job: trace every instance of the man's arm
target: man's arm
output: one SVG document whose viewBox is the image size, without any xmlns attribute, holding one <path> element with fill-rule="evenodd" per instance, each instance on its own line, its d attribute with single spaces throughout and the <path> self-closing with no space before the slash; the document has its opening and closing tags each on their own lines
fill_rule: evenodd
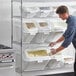
<svg viewBox="0 0 76 76">
<path fill-rule="evenodd" d="M 62 46 L 61 46 L 56 49 L 51 49 L 51 51 L 52 55 L 57 53 L 58 52 L 59 52 L 64 49 L 66 49 Z"/>
<path fill-rule="evenodd" d="M 61 42 L 65 39 L 63 35 L 55 42 L 51 42 L 50 45 L 51 46 L 53 46 L 60 42 Z M 65 48 L 61 46 L 56 49 L 51 49 L 51 53 L 54 54 L 55 54 L 60 51 L 64 49 Z"/>
<path fill-rule="evenodd" d="M 51 49 L 52 53 L 53 54 L 54 54 L 61 51 L 65 48 L 69 46 L 73 39 L 75 34 L 75 30 L 76 26 L 75 26 L 74 22 L 72 22 L 67 26 L 69 26 L 63 35 L 64 39 L 64 41 L 61 46 L 56 49 Z"/>
<path fill-rule="evenodd" d="M 65 39 L 64 36 L 62 36 L 55 42 L 57 43 L 61 42 Z"/>
<path fill-rule="evenodd" d="M 53 42 L 52 42 L 48 45 L 52 47 L 58 43 L 63 41 L 64 40 L 64 36 L 61 36 L 57 41 Z"/>
</svg>

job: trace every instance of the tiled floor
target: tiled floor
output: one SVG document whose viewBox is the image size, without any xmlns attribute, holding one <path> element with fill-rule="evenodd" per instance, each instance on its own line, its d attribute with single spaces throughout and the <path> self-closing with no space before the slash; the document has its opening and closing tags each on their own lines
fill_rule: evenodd
<svg viewBox="0 0 76 76">
<path fill-rule="evenodd" d="M 16 73 L 14 68 L 3 68 L 1 69 L 0 70 L 0 76 L 21 76 L 21 73 L 20 75 L 17 73 Z M 74 76 L 74 73 L 64 73 L 62 74 L 57 74 L 53 75 L 55 74 L 51 75 L 41 75 L 44 76 Z M 23 76 L 27 76 L 25 75 L 27 74 L 23 75 Z"/>
<path fill-rule="evenodd" d="M 45 76 L 74 76 L 74 75 L 73 71 L 72 73 L 65 73 L 61 74 L 49 75 L 42 75 Z"/>
</svg>

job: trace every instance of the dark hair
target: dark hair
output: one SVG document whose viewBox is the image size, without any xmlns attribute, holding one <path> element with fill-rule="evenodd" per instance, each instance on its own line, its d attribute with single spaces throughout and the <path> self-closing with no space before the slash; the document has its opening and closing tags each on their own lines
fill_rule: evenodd
<svg viewBox="0 0 76 76">
<path fill-rule="evenodd" d="M 61 5 L 63 6 L 59 6 L 56 11 L 57 14 L 69 13 L 67 6 Z"/>
</svg>

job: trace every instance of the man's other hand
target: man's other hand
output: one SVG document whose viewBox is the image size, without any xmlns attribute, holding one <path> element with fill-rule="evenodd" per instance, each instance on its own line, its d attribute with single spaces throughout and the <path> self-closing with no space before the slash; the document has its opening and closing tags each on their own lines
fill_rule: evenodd
<svg viewBox="0 0 76 76">
<path fill-rule="evenodd" d="M 56 43 L 56 42 L 52 42 L 48 45 L 52 47 L 57 44 Z"/>
<path fill-rule="evenodd" d="M 56 49 L 52 48 L 51 51 L 52 56 L 53 55 L 56 54 Z"/>
</svg>

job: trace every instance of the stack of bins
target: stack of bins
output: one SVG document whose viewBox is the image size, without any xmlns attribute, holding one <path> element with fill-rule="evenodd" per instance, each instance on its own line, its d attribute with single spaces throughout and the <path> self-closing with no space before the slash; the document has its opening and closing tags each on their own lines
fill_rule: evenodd
<svg viewBox="0 0 76 76">
<path fill-rule="evenodd" d="M 48 36 L 51 30 L 51 26 L 50 26 L 48 21 L 43 20 L 41 21 L 42 20 L 37 20 L 38 26 L 38 32 L 32 41 L 32 42 L 37 43 L 44 43 Z"/>
</svg>

